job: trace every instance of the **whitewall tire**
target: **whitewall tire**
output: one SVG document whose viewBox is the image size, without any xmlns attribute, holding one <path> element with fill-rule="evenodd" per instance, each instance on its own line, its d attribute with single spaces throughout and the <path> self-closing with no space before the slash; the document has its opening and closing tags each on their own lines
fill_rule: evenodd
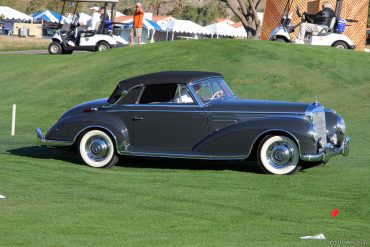
<svg viewBox="0 0 370 247">
<path fill-rule="evenodd" d="M 85 133 L 84 133 L 81 139 L 78 146 L 80 155 L 83 161 L 88 165 L 92 167 L 99 168 L 108 168 L 114 166 L 118 162 L 118 158 L 115 153 L 115 148 L 114 143 L 112 139 L 109 135 L 104 132 L 100 130 L 91 130 Z"/>
<path fill-rule="evenodd" d="M 259 164 L 264 171 L 271 174 L 282 175 L 293 174 L 297 172 L 301 169 L 299 162 L 300 158 L 299 151 L 297 144 L 290 138 L 285 136 L 267 136 L 261 141 L 258 151 L 258 160 Z"/>
</svg>

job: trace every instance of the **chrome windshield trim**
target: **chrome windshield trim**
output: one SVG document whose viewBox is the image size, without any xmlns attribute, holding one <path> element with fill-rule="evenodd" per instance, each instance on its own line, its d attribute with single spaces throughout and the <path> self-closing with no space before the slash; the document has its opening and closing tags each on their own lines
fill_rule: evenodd
<svg viewBox="0 0 370 247">
<path fill-rule="evenodd" d="M 220 76 L 213 76 L 215 77 L 210 77 L 193 81 L 188 83 L 188 87 L 191 91 L 193 95 L 194 99 L 195 98 L 199 105 L 204 107 L 209 105 L 211 102 L 215 102 L 220 99 L 222 99 L 226 97 L 221 98 L 217 98 L 217 100 L 216 99 L 208 101 L 209 102 L 203 102 L 198 96 L 194 90 L 192 86 L 195 84 L 208 81 L 211 80 L 218 79 L 222 79 L 233 96 L 228 96 L 231 97 L 236 98 L 235 93 L 234 93 L 226 82 L 224 77 Z"/>
</svg>

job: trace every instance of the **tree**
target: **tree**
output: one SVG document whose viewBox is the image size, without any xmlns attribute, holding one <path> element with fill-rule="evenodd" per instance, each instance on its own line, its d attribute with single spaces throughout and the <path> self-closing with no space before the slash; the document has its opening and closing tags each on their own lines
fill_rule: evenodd
<svg viewBox="0 0 370 247">
<path fill-rule="evenodd" d="M 239 18 L 248 34 L 248 37 L 252 39 L 258 39 L 261 29 L 261 19 L 260 21 L 257 14 L 257 10 L 260 9 L 265 1 L 263 0 L 247 0 L 247 2 L 243 0 L 220 0 L 218 1 L 225 2 L 235 15 Z"/>
<path fill-rule="evenodd" d="M 175 17 L 176 18 L 181 19 L 190 20 L 204 26 L 210 24 L 210 22 L 214 20 L 219 17 L 223 17 L 228 15 L 225 9 L 217 3 L 209 3 L 202 6 L 198 7 L 194 5 L 186 5 L 181 9 L 177 7 L 174 8 L 169 14 Z"/>
<path fill-rule="evenodd" d="M 15 9 L 21 12 L 25 12 L 27 8 L 29 1 L 30 0 L 16 0 L 18 1 L 10 0 L 0 0 L 0 6 L 7 6 Z"/>
</svg>

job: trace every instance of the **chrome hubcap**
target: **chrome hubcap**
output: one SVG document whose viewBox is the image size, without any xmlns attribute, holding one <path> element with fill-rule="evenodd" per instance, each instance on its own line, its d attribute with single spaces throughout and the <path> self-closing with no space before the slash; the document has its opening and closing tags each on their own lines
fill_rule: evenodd
<svg viewBox="0 0 370 247">
<path fill-rule="evenodd" d="M 293 151 L 289 145 L 288 143 L 282 142 L 272 144 L 268 149 L 267 152 L 267 158 L 270 164 L 271 165 L 276 168 L 283 168 L 289 165 L 293 157 Z"/>
<path fill-rule="evenodd" d="M 85 148 L 87 154 L 90 159 L 97 162 L 102 161 L 108 156 L 110 148 L 109 144 L 103 137 L 99 136 L 94 136 L 89 139 L 86 143 Z"/>
<path fill-rule="evenodd" d="M 57 45 L 53 45 L 52 47 L 51 45 L 51 49 L 52 53 L 58 53 L 59 49 Z"/>
<path fill-rule="evenodd" d="M 108 49 L 105 45 L 100 45 L 98 49 L 100 51 L 104 51 Z"/>
</svg>

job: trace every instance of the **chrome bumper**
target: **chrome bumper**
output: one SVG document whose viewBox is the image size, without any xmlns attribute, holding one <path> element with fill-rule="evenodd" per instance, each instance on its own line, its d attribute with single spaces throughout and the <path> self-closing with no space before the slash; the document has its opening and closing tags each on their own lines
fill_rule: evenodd
<svg viewBox="0 0 370 247">
<path fill-rule="evenodd" d="M 45 138 L 40 128 L 38 128 L 36 129 L 38 145 L 41 146 L 58 147 L 64 147 L 73 145 L 73 142 L 69 141 L 50 140 L 45 139 Z"/>
<path fill-rule="evenodd" d="M 328 143 L 327 143 L 323 149 L 319 154 L 311 155 L 301 155 L 300 157 L 302 161 L 313 162 L 320 162 L 327 163 L 330 159 L 331 157 L 336 156 L 341 154 L 345 156 L 349 155 L 349 146 L 350 138 L 346 137 L 342 144 L 340 148 L 335 148 L 332 144 Z"/>
</svg>

